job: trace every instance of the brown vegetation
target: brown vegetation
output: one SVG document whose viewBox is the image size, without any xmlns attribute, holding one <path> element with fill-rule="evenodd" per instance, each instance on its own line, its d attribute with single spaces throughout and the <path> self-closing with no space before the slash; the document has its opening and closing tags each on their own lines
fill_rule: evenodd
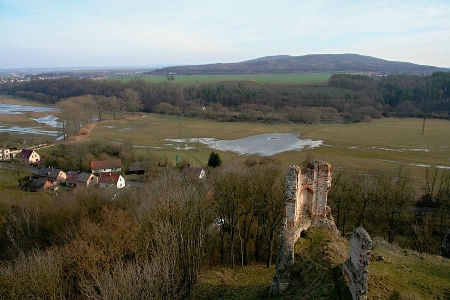
<svg viewBox="0 0 450 300">
<path fill-rule="evenodd" d="M 172 166 L 162 167 L 160 176 L 140 189 L 126 189 L 119 192 L 115 191 L 82 189 L 22 205 L 2 200 L 0 206 L 0 298 L 71 298 L 120 299 L 125 294 L 131 298 L 180 299 L 188 296 L 197 282 L 201 268 L 224 265 L 235 267 L 259 262 L 270 266 L 277 248 L 277 239 L 283 214 L 284 170 L 273 159 L 248 157 L 243 160 L 226 163 L 220 167 L 208 169 L 207 180 L 191 179 Z M 422 251 L 436 252 L 441 226 L 448 226 L 448 207 L 440 204 L 448 202 L 448 184 L 445 173 L 439 173 L 431 184 L 439 188 L 426 190 L 442 212 L 442 217 L 427 215 L 425 219 L 430 218 L 429 227 L 422 226 L 422 216 L 415 214 L 414 185 L 403 172 L 394 175 L 382 174 L 357 175 L 353 174 L 335 174 L 333 186 L 329 196 L 336 222 L 344 235 L 358 224 L 365 226 L 373 236 L 380 235 L 400 244 Z M 298 271 L 304 278 L 298 289 L 313 294 L 310 288 L 317 285 L 317 274 L 328 276 L 321 265 L 312 262 L 304 264 Z M 341 240 L 339 244 L 328 245 L 323 251 L 334 252 L 333 247 L 344 247 Z M 429 236 L 431 244 L 420 238 Z M 335 265 L 326 266 L 333 269 Z"/>
</svg>

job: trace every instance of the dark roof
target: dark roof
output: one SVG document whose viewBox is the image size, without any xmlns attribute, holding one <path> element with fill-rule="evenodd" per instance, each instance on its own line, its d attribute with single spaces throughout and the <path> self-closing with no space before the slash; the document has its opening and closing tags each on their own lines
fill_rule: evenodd
<svg viewBox="0 0 450 300">
<path fill-rule="evenodd" d="M 55 179 L 57 178 L 60 171 L 61 171 L 60 169 L 46 168 L 40 168 L 38 171 L 37 175 L 42 177 L 55 178 Z"/>
<path fill-rule="evenodd" d="M 30 149 L 23 149 L 21 152 L 21 154 L 24 158 L 29 159 L 29 158 L 32 154 L 34 150 Z"/>
<path fill-rule="evenodd" d="M 90 166 L 91 164 L 91 170 L 104 169 L 109 169 L 120 168 L 121 166 L 121 160 L 119 159 L 114 159 L 110 160 L 101 160 L 91 161 Z"/>
<path fill-rule="evenodd" d="M 48 180 L 40 178 L 38 179 L 32 178 L 30 182 L 27 186 L 31 188 L 41 188 L 45 185 Z"/>
<path fill-rule="evenodd" d="M 75 171 L 68 171 L 66 174 L 66 181 L 76 181 L 79 175 L 79 173 Z"/>
<path fill-rule="evenodd" d="M 196 178 L 199 178 L 202 170 L 204 169 L 201 167 L 197 167 L 185 166 L 182 171 L 182 173 L 192 176 Z"/>
<path fill-rule="evenodd" d="M 119 179 L 120 175 L 115 173 L 102 173 L 101 175 L 100 173 L 100 178 L 99 180 L 101 183 L 116 184 Z"/>
<path fill-rule="evenodd" d="M 148 163 L 146 162 L 132 162 L 129 167 L 129 171 L 133 172 L 134 171 L 145 171 L 147 167 Z"/>
<path fill-rule="evenodd" d="M 89 179 L 93 174 L 91 173 L 82 172 L 84 173 L 80 173 L 77 178 L 76 181 L 79 182 L 87 183 L 87 182 Z"/>
</svg>

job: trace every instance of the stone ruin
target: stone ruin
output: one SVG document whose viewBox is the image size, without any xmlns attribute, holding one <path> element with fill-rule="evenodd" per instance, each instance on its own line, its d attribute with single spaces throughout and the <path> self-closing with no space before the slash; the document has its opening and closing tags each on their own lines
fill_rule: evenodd
<svg viewBox="0 0 450 300">
<path fill-rule="evenodd" d="M 284 218 L 280 235 L 280 239 L 276 262 L 276 266 L 270 291 L 272 295 L 278 295 L 287 289 L 289 284 L 290 267 L 294 265 L 294 247 L 302 232 L 313 226 L 327 227 L 337 231 L 330 209 L 327 205 L 327 195 L 331 185 L 331 165 L 323 161 L 316 161 L 309 164 L 305 173 L 301 173 L 301 168 L 297 166 L 290 166 L 286 177 Z M 368 267 L 372 242 L 367 232 L 362 228 L 357 228 L 354 232 L 351 242 L 349 259 L 345 263 L 343 270 L 344 275 L 349 281 L 349 288 L 354 299 L 367 299 L 367 283 Z"/>
<path fill-rule="evenodd" d="M 349 280 L 349 289 L 352 295 L 352 298 L 360 300 L 367 299 L 368 288 L 367 283 L 371 249 L 372 245 L 372 241 L 369 235 L 362 227 L 359 227 L 354 230 L 350 244 L 350 256 L 344 264 L 343 269 L 344 276 Z"/>
<path fill-rule="evenodd" d="M 271 294 L 277 295 L 284 291 L 289 285 L 289 267 L 294 265 L 294 246 L 303 231 L 307 230 L 310 226 L 326 226 L 336 230 L 336 227 L 332 218 L 330 209 L 327 205 L 327 195 L 328 191 L 331 186 L 331 165 L 323 161 L 316 161 L 309 164 L 306 172 L 302 174 L 300 166 L 290 166 L 287 173 L 285 191 L 285 201 L 284 220 L 282 226 L 280 237 L 280 241 L 276 263 L 276 267 L 271 287 Z"/>
</svg>

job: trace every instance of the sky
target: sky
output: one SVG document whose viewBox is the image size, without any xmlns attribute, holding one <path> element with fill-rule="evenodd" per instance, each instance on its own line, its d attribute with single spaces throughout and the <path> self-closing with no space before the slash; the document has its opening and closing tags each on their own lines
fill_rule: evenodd
<svg viewBox="0 0 450 300">
<path fill-rule="evenodd" d="M 155 0 L 0 0 L 0 68 L 102 66 L 153 66 L 226 62 L 234 62 L 266 56 L 283 54 L 296 55 L 327 53 L 355 53 L 393 60 L 445 67 L 450 67 L 450 0 L 369 1 L 329 0 L 244 1 Z"/>
</svg>

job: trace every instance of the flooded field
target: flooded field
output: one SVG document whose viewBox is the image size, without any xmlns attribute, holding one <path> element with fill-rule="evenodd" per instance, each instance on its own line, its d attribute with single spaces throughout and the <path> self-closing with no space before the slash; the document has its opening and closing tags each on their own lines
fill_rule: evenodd
<svg viewBox="0 0 450 300">
<path fill-rule="evenodd" d="M 202 138 L 180 139 L 164 139 L 167 141 L 177 143 L 177 149 L 188 150 L 194 148 L 187 145 L 196 143 L 204 145 L 212 149 L 220 151 L 227 151 L 236 153 L 240 155 L 245 155 L 254 154 L 264 156 L 269 156 L 288 151 L 296 151 L 304 149 L 310 149 L 318 147 L 324 143 L 320 140 L 315 141 L 310 139 L 300 139 L 298 135 L 294 133 L 270 133 L 251 136 L 239 139 L 229 140 L 221 140 L 213 138 Z M 185 145 L 185 148 L 180 148 L 180 144 Z"/>
<path fill-rule="evenodd" d="M 165 157 L 174 164 L 176 156 L 197 165 L 205 165 L 212 150 L 218 151 L 223 159 L 235 159 L 239 157 L 253 154 L 261 156 L 271 156 L 286 165 L 297 164 L 307 159 L 323 159 L 331 162 L 336 169 L 350 167 L 364 171 L 368 169 L 395 170 L 403 166 L 411 170 L 411 175 L 421 177 L 427 168 L 434 167 L 441 169 L 448 169 L 450 165 L 450 122 L 446 120 L 428 120 L 424 134 L 422 134 L 423 119 L 402 119 L 388 118 L 353 124 L 315 124 L 311 125 L 288 123 L 267 124 L 244 122 L 218 122 L 160 115 L 146 114 L 145 118 L 134 120 L 105 121 L 93 129 L 88 140 L 127 145 L 142 153 L 149 153 Z"/>
<path fill-rule="evenodd" d="M 0 114 L 21 114 L 25 112 L 54 112 L 58 110 L 56 108 L 39 106 L 19 105 L 14 104 L 10 104 L 0 103 Z"/>
<path fill-rule="evenodd" d="M 58 110 L 57 108 L 38 105 L 28 105 L 5 103 L 1 103 L 3 98 L 0 98 L 0 132 L 31 135 L 42 135 L 55 137 L 61 134 L 59 129 L 63 126 L 55 115 Z"/>
</svg>

